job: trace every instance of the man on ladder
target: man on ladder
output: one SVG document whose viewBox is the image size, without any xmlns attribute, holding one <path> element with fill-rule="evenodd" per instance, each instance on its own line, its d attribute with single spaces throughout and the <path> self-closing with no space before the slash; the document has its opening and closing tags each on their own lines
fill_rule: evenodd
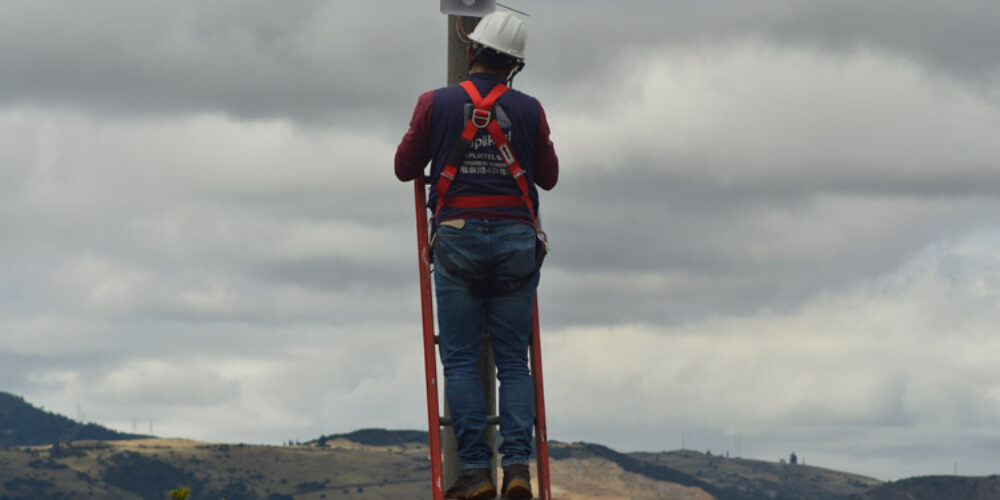
<svg viewBox="0 0 1000 500">
<path fill-rule="evenodd" d="M 550 190 L 558 180 L 558 160 L 549 137 L 549 128 L 540 101 L 506 86 L 524 66 L 525 29 L 522 20 L 510 12 L 495 12 L 484 17 L 468 37 L 469 79 L 461 83 L 421 94 L 408 130 L 397 149 L 395 173 L 403 182 L 419 178 L 429 160 L 431 165 L 428 207 L 434 211 L 432 240 L 441 355 L 461 470 L 457 482 L 446 491 L 445 498 L 491 499 L 497 496 L 489 466 L 492 451 L 485 441 L 487 415 L 479 367 L 479 349 L 484 320 L 490 334 L 500 387 L 499 420 L 503 474 L 502 495 L 506 498 L 532 498 L 529 463 L 535 409 L 532 377 L 527 364 L 539 267 L 547 249 L 538 221 L 538 186 Z"/>
</svg>

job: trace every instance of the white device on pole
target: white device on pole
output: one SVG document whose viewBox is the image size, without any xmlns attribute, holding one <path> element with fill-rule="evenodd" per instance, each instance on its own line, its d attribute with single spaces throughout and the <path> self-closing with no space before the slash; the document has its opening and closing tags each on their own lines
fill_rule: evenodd
<svg viewBox="0 0 1000 500">
<path fill-rule="evenodd" d="M 496 10 L 496 0 L 441 0 L 440 5 L 441 14 L 474 17 L 482 17 Z"/>
</svg>

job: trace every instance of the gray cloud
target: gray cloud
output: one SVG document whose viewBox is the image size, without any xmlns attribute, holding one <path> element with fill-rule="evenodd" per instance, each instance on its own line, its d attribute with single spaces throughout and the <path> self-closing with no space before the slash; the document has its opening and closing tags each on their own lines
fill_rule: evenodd
<svg viewBox="0 0 1000 500">
<path fill-rule="evenodd" d="M 99 8 L 84 8 L 72 2 L 6 2 L 0 24 L 0 102 L 97 110 L 123 116 L 196 112 L 219 112 L 252 119 L 280 117 L 298 121 L 379 126 L 380 120 L 404 117 L 416 96 L 400 89 L 402 81 L 415 88 L 433 87 L 443 79 L 445 23 L 436 10 L 400 0 L 375 10 L 348 1 L 320 2 L 311 0 L 283 6 L 264 1 L 201 4 L 106 2 Z M 734 1 L 705 5 L 687 2 L 632 2 L 628 9 L 592 1 L 514 5 L 532 12 L 531 57 L 524 81 L 554 96 L 594 93 L 623 76 L 609 70 L 619 58 L 655 47 L 716 45 L 754 38 L 848 53 L 864 47 L 917 61 L 932 73 L 943 72 L 987 86 L 995 82 L 1000 61 L 991 49 L 1000 41 L 990 22 L 999 8 L 986 0 L 946 6 L 936 1 L 803 3 L 775 0 L 750 6 Z"/>
<path fill-rule="evenodd" d="M 565 78 L 585 77 L 602 79 L 603 69 L 612 61 L 629 53 L 660 45 L 687 46 L 728 44 L 741 39 L 766 39 L 782 45 L 803 45 L 824 52 L 850 53 L 865 48 L 916 61 L 931 73 L 946 72 L 953 76 L 987 85 L 995 84 L 1000 66 L 1000 57 L 991 50 L 1000 40 L 991 22 L 998 14 L 998 5 L 984 0 L 954 5 L 935 0 L 871 2 L 852 0 L 840 2 L 800 2 L 777 0 L 748 4 L 737 1 L 707 4 L 680 1 L 652 2 L 630 2 L 628 8 L 591 0 L 571 4 L 555 2 L 525 6 L 536 18 L 561 20 L 531 33 L 532 55 L 547 61 L 531 70 L 545 75 L 544 79 L 562 84 Z"/>
<path fill-rule="evenodd" d="M 410 2 L 397 2 L 392 8 L 372 10 L 350 1 L 321 2 L 308 0 L 285 6 L 263 1 L 204 4 L 167 2 L 105 2 L 98 8 L 67 2 L 40 3 L 24 1 L 6 2 L 0 26 L 0 59 L 4 83 L 0 90 L 0 102 L 79 108 L 128 115 L 219 112 L 245 118 L 287 117 L 302 120 L 371 121 L 371 114 L 385 113 L 387 101 L 393 110 L 412 100 L 398 93 L 398 82 L 429 77 L 428 68 L 420 56 L 442 36 L 444 23 L 432 9 L 418 9 Z M 435 22 L 443 27 L 436 32 L 417 27 Z M 397 45 L 402 38 L 408 40 L 404 48 Z"/>
<path fill-rule="evenodd" d="M 1000 157 L 988 137 L 995 124 L 984 102 L 953 82 L 929 77 L 913 67 L 876 54 L 818 55 L 798 48 L 751 44 L 747 47 L 711 48 L 697 56 L 687 50 L 649 51 L 647 68 L 636 67 L 627 82 L 611 87 L 606 102 L 623 102 L 621 107 L 554 105 L 552 115 L 574 117 L 568 128 L 556 129 L 568 172 L 560 188 L 543 199 L 542 211 L 556 249 L 548 269 L 566 272 L 546 284 L 560 289 L 546 308 L 559 322 L 632 321 L 672 322 L 721 313 L 751 313 L 757 310 L 790 310 L 809 297 L 878 273 L 942 236 L 990 226 L 998 208 L 992 193 L 1000 180 L 993 166 Z"/>
</svg>

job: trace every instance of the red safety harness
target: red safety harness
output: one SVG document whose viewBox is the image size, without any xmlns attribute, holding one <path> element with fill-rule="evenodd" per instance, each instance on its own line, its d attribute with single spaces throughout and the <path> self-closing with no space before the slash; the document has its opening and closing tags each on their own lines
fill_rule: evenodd
<svg viewBox="0 0 1000 500">
<path fill-rule="evenodd" d="M 474 107 L 472 115 L 450 155 L 439 177 L 437 185 L 438 202 L 434 214 L 435 218 L 444 206 L 466 209 L 485 208 L 508 206 L 526 206 L 532 219 L 531 225 L 538 231 L 538 227 L 535 212 L 531 198 L 526 173 L 517 160 L 493 112 L 494 103 L 510 88 L 500 82 L 483 98 L 473 83 L 467 80 L 460 84 L 469 96 Z M 479 129 L 486 129 L 493 140 L 503 160 L 521 192 L 521 196 L 511 195 L 487 195 L 446 197 L 446 195 L 459 170 L 455 165 L 460 165 L 464 160 Z"/>
<path fill-rule="evenodd" d="M 539 227 L 530 193 L 526 172 L 518 162 L 493 112 L 494 103 L 510 88 L 500 82 L 483 98 L 471 81 L 464 81 L 460 84 L 470 98 L 474 108 L 471 116 L 440 174 L 436 187 L 438 199 L 432 221 L 431 254 L 447 271 L 466 281 L 475 295 L 492 295 L 508 293 L 521 287 L 537 274 L 548 251 L 547 239 Z M 466 209 L 487 208 L 510 206 L 525 206 L 531 217 L 531 225 L 536 231 L 535 268 L 527 275 L 510 279 L 499 279 L 490 272 L 474 273 L 462 270 L 443 252 L 438 252 L 435 244 L 437 215 L 444 206 Z M 487 129 L 511 175 L 517 184 L 522 195 L 483 195 L 446 197 L 447 193 L 459 170 L 456 166 L 463 163 L 479 129 Z"/>
</svg>

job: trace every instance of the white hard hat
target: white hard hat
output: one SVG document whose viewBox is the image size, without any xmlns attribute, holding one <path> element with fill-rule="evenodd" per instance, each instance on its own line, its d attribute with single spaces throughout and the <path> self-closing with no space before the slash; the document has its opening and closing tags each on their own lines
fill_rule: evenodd
<svg viewBox="0 0 1000 500">
<path fill-rule="evenodd" d="M 511 12 L 503 11 L 495 11 L 482 18 L 474 30 L 468 37 L 472 41 L 517 59 L 524 59 L 524 53 L 527 34 L 522 20 Z"/>
</svg>

